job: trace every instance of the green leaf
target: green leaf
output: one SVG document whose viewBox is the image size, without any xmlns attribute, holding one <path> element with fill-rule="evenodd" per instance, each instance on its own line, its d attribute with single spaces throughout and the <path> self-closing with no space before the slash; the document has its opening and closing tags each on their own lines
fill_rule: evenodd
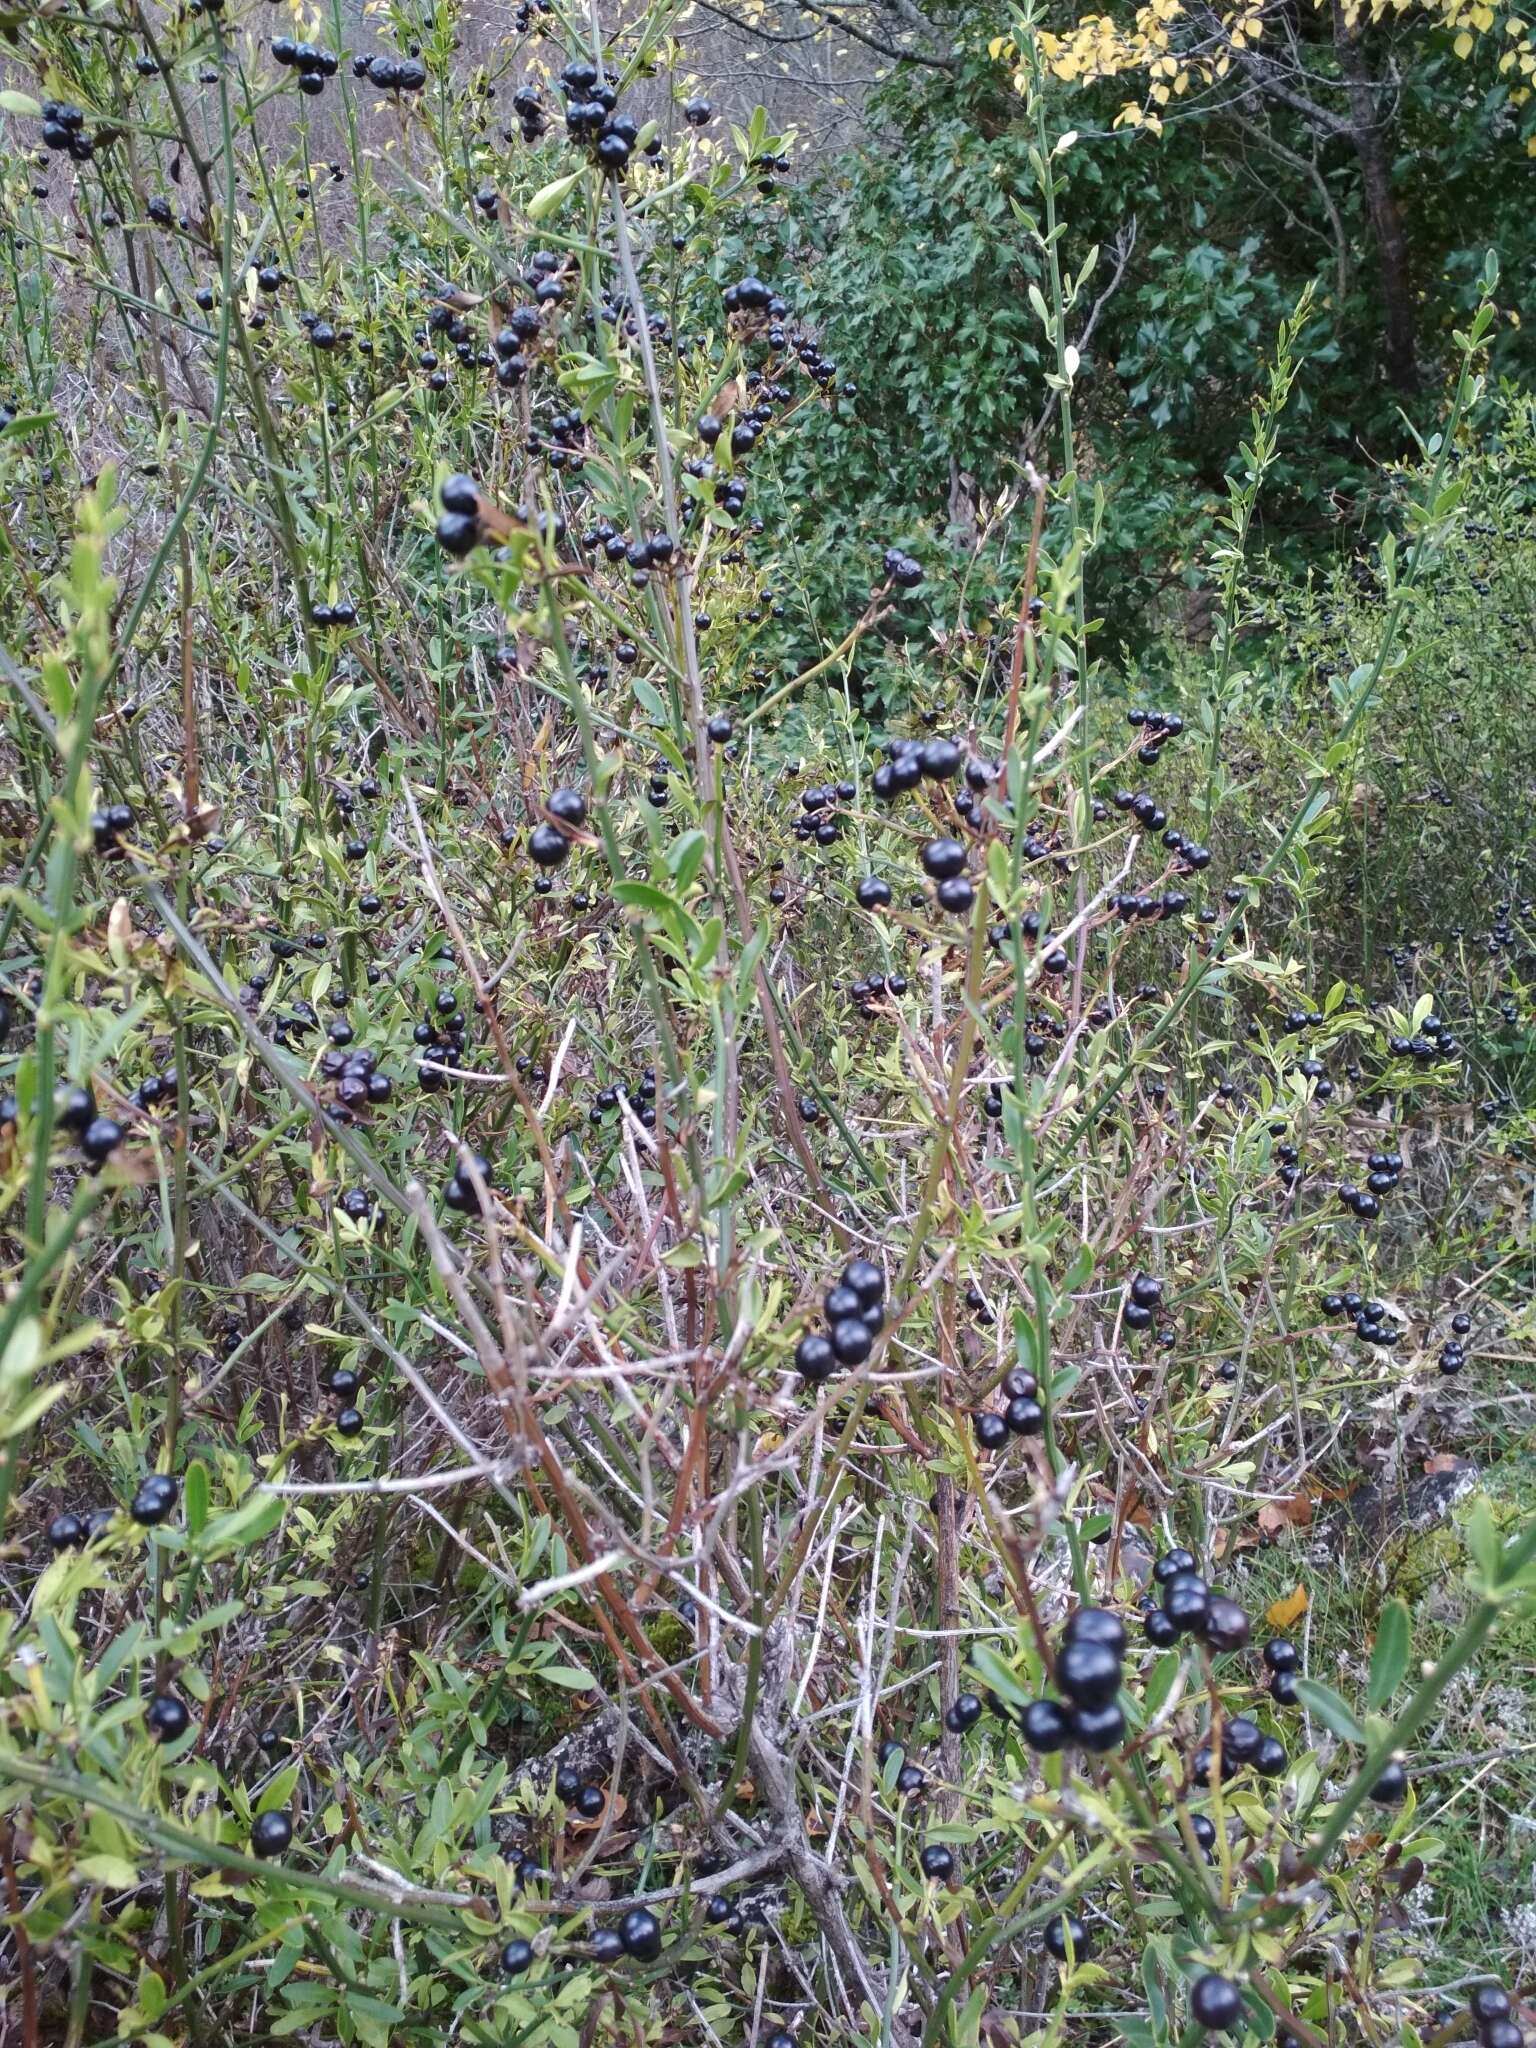
<svg viewBox="0 0 1536 2048">
<path fill-rule="evenodd" d="M 988 1644 L 975 1645 L 970 1654 L 971 1665 L 985 1684 L 1006 1702 L 1018 1706 L 1026 1704 L 1031 1695 L 1026 1691 L 1017 1676 Z"/>
<path fill-rule="evenodd" d="M 29 1377 L 41 1359 L 43 1347 L 42 1325 L 35 1317 L 25 1316 L 16 1326 L 0 1359 L 0 1390 L 16 1388 Z"/>
<path fill-rule="evenodd" d="M 41 104 L 29 95 L 13 89 L 0 90 L 0 110 L 15 116 L 31 119 L 40 119 L 42 111 Z"/>
<path fill-rule="evenodd" d="M 701 830 L 693 829 L 681 835 L 668 850 L 666 863 L 680 893 L 688 889 L 701 871 L 706 851 L 705 837 Z"/>
<path fill-rule="evenodd" d="M 139 1975 L 135 2001 L 145 2018 L 150 2021 L 156 2020 L 165 2009 L 167 1994 L 164 1982 L 155 1972 L 146 1966 L 142 1966 Z"/>
<path fill-rule="evenodd" d="M 583 171 L 575 171 L 555 180 L 541 188 L 528 203 L 528 217 L 534 221 L 541 221 L 556 211 L 584 177 Z"/>
<path fill-rule="evenodd" d="M 1401 1682 L 1407 1669 L 1410 1652 L 1410 1619 L 1405 1603 L 1395 1598 L 1383 1608 L 1378 1625 L 1367 1690 L 1367 1706 L 1372 1710 L 1384 1708 Z"/>
<path fill-rule="evenodd" d="M 283 1502 L 280 1496 L 255 1492 L 231 1512 L 215 1519 L 205 1529 L 199 1548 L 203 1558 L 210 1560 L 230 1550 L 247 1547 L 261 1540 L 275 1528 L 282 1518 Z"/>
<path fill-rule="evenodd" d="M 556 1664 L 543 1669 L 538 1673 L 539 1679 L 575 1691 L 588 1691 L 595 1684 L 590 1674 L 580 1668 L 567 1664 Z"/>
<path fill-rule="evenodd" d="M 261 1794 L 256 1811 L 258 1815 L 286 1808 L 290 1804 L 294 1788 L 298 1781 L 300 1766 L 293 1764 L 278 1772 Z"/>
<path fill-rule="evenodd" d="M 207 1525 L 209 1504 L 209 1479 L 207 1470 L 200 1460 L 194 1460 L 187 1469 L 183 1486 L 186 1520 L 189 1534 L 195 1539 Z"/>
<path fill-rule="evenodd" d="M 1362 1746 L 1366 1743 L 1366 1734 L 1355 1714 L 1339 1694 L 1330 1687 L 1317 1680 L 1303 1678 L 1297 1681 L 1297 1692 L 1302 1705 L 1342 1740 Z"/>
<path fill-rule="evenodd" d="M 1486 1496 L 1479 1495 L 1470 1508 L 1466 1519 L 1465 1530 L 1468 1547 L 1481 1575 L 1485 1589 L 1491 1590 L 1498 1585 L 1501 1573 L 1501 1543 Z"/>
<path fill-rule="evenodd" d="M 42 1415 L 69 1392 L 68 1384 L 61 1382 L 38 1390 L 9 1415 L 0 1430 L 0 1440 L 8 1440 L 25 1434 Z"/>
<path fill-rule="evenodd" d="M 995 904 L 1005 912 L 1012 896 L 1012 865 L 1009 849 L 999 837 L 993 840 L 987 850 L 986 861 L 988 890 Z"/>
</svg>

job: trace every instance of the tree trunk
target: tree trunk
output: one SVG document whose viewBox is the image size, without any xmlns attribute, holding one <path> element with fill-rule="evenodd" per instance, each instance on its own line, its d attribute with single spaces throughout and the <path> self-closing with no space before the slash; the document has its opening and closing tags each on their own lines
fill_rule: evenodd
<svg viewBox="0 0 1536 2048">
<path fill-rule="evenodd" d="M 1384 319 L 1385 364 L 1392 387 L 1408 394 L 1418 389 L 1420 380 L 1410 279 L 1408 242 L 1393 187 L 1386 129 L 1377 112 L 1381 86 L 1371 73 L 1357 32 L 1349 30 L 1337 0 L 1333 4 L 1335 45 L 1351 109 L 1347 131 L 1360 163 L 1363 187 L 1379 260 Z"/>
</svg>

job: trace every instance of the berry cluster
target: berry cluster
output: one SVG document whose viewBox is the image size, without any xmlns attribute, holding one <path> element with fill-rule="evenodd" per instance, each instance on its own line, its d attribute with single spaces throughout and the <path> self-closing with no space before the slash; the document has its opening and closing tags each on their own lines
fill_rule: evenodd
<svg viewBox="0 0 1536 2048">
<path fill-rule="evenodd" d="M 1196 1560 L 1187 1549 L 1173 1549 L 1155 1564 L 1152 1577 L 1161 1589 L 1161 1606 L 1151 1608 L 1144 1621 L 1148 1640 L 1158 1647 L 1169 1646 L 1184 1634 L 1197 1634 L 1212 1651 L 1225 1652 L 1242 1649 L 1249 1641 L 1250 1631 L 1247 1615 L 1234 1601 L 1211 1590 L 1196 1569 Z"/>
<path fill-rule="evenodd" d="M 1523 2030 L 1514 2016 L 1512 2002 L 1507 1992 L 1498 1984 L 1484 1984 L 1473 1988 L 1467 2004 L 1481 2048 L 1523 2048 L 1525 2037 Z"/>
<path fill-rule="evenodd" d="M 654 1068 L 646 1067 L 636 1085 L 632 1087 L 617 1083 L 605 1086 L 597 1092 L 589 1111 L 589 1121 L 594 1125 L 600 1125 L 619 1108 L 621 1101 L 628 1104 L 643 1128 L 654 1129 L 657 1121 L 655 1102 L 657 1085 Z"/>
<path fill-rule="evenodd" d="M 271 44 L 272 57 L 279 65 L 296 71 L 299 91 L 308 96 L 318 96 L 323 92 L 326 80 L 336 74 L 339 68 L 339 59 L 333 50 L 284 35 L 274 38 Z"/>
<path fill-rule="evenodd" d="M 1472 1317 L 1464 1312 L 1460 1312 L 1453 1316 L 1451 1323 L 1451 1335 L 1446 1341 L 1441 1351 L 1438 1363 L 1440 1372 L 1446 1376 L 1453 1376 L 1462 1370 L 1466 1362 L 1466 1350 L 1461 1340 L 1472 1330 Z"/>
<path fill-rule="evenodd" d="M 90 820 L 94 851 L 100 855 L 111 857 L 122 854 L 122 837 L 133 829 L 136 819 L 132 806 L 126 803 L 117 803 L 92 812 Z"/>
<path fill-rule="evenodd" d="M 887 579 L 899 589 L 910 590 L 917 588 L 922 582 L 924 573 L 921 565 L 914 557 L 893 546 L 885 551 L 882 566 Z"/>
<path fill-rule="evenodd" d="M 574 837 L 586 823 L 587 801 L 580 791 L 569 787 L 554 789 L 545 803 L 546 820 L 535 826 L 529 837 L 528 848 L 530 857 L 539 868 L 551 869 L 563 863 L 568 856 Z"/>
<path fill-rule="evenodd" d="M 461 1168 L 455 1170 L 445 1185 L 443 1199 L 446 1207 L 460 1213 L 474 1215 L 482 1214 L 482 1201 L 474 1179 L 468 1171 Z M 472 1155 L 474 1170 L 489 1191 L 494 1185 L 493 1169 L 486 1155 L 476 1153 Z"/>
<path fill-rule="evenodd" d="M 358 52 L 351 58 L 354 78 L 365 79 L 381 90 L 414 94 L 424 89 L 428 81 L 426 66 L 416 57 L 397 59 L 383 54 L 367 55 Z"/>
<path fill-rule="evenodd" d="M 101 1166 L 124 1141 L 127 1134 L 122 1124 L 112 1117 L 98 1113 L 94 1093 L 88 1085 L 64 1088 L 55 1099 L 55 1122 L 58 1127 L 76 1138 L 87 1160 L 94 1166 Z"/>
<path fill-rule="evenodd" d="M 1046 1696 L 1030 1702 L 1020 1713 L 1024 1740 L 1036 1753 L 1049 1753 L 1073 1746 L 1097 1754 L 1117 1747 L 1125 1737 L 1125 1719 L 1117 1700 L 1128 1639 L 1122 1620 L 1109 1610 L 1083 1607 L 1069 1616 L 1055 1661 L 1054 1681 L 1066 1704 Z"/>
<path fill-rule="evenodd" d="M 1135 1331 L 1145 1331 L 1152 1328 L 1157 1314 L 1163 1306 L 1164 1294 L 1163 1282 L 1157 1277 L 1143 1272 L 1137 1272 L 1130 1282 L 1121 1313 L 1122 1324 L 1125 1328 Z"/>
<path fill-rule="evenodd" d="M 1364 1343 L 1387 1349 L 1393 1348 L 1401 1341 L 1402 1331 L 1386 1321 L 1393 1313 L 1387 1304 L 1376 1298 L 1363 1298 L 1354 1288 L 1341 1292 L 1331 1292 L 1322 1298 L 1321 1306 L 1324 1314 L 1334 1317 L 1342 1316 L 1351 1319 L 1356 1336 Z"/>
<path fill-rule="evenodd" d="M 987 1451 L 1001 1450 L 1013 1435 L 1025 1437 L 1042 1435 L 1045 1428 L 1045 1411 L 1038 1399 L 1038 1382 L 1034 1374 L 1022 1367 L 1014 1367 L 1004 1376 L 999 1389 L 1005 1403 L 1001 1412 L 978 1411 L 973 1418 L 978 1444 Z"/>
<path fill-rule="evenodd" d="M 1138 751 L 1138 757 L 1146 766 L 1157 762 L 1164 744 L 1177 737 L 1184 731 L 1184 721 L 1179 714 L 1161 712 L 1151 708 L 1132 707 L 1127 714 L 1128 723 L 1145 734 Z"/>
<path fill-rule="evenodd" d="M 447 1076 L 440 1070 L 442 1066 L 462 1064 L 467 1034 L 467 1019 L 454 990 L 445 988 L 435 997 L 435 1009 L 418 1021 L 413 1032 L 414 1043 L 424 1056 L 416 1069 L 419 1085 L 429 1093 L 446 1085 Z"/>
<path fill-rule="evenodd" d="M 443 511 L 435 528 L 437 542 L 448 555 L 457 559 L 466 557 L 482 539 L 481 518 L 482 502 L 477 484 L 467 475 L 456 473 L 444 480 L 439 493 Z"/>
<path fill-rule="evenodd" d="M 363 1418 L 357 1399 L 361 1376 L 351 1367 L 337 1366 L 330 1374 L 326 1383 L 326 1392 L 338 1405 L 334 1426 L 341 1437 L 352 1438 L 359 1434 L 363 1426 Z M 360 1196 L 363 1213 L 367 1213 L 370 1198 L 361 1190 L 353 1190 L 341 1199 L 343 1208 L 355 1197 Z M 358 1206 L 354 1201 L 349 1213 L 356 1215 Z"/>
<path fill-rule="evenodd" d="M 1389 1040 L 1388 1050 L 1396 1056 L 1412 1058 L 1422 1064 L 1430 1064 L 1442 1059 L 1454 1059 L 1460 1055 L 1460 1045 L 1450 1025 L 1432 1013 L 1425 1017 L 1417 1032 L 1410 1036 L 1396 1035 Z"/>
<path fill-rule="evenodd" d="M 617 112 L 618 96 L 614 87 L 600 79 L 598 68 L 588 60 L 575 60 L 560 73 L 559 87 L 566 100 L 566 122 L 569 138 L 585 147 L 601 167 L 617 176 L 625 170 L 638 143 L 641 127 L 631 116 Z M 646 147 L 648 155 L 660 155 L 660 136 L 652 136 Z"/>
<path fill-rule="evenodd" d="M 48 100 L 42 106 L 42 140 L 46 150 L 65 153 L 75 162 L 87 162 L 95 155 L 96 139 L 86 130 L 84 111 L 77 105 Z"/>
<path fill-rule="evenodd" d="M 549 121 L 536 88 L 524 84 L 513 94 L 512 106 L 519 122 L 522 139 L 527 146 L 534 146 L 548 130 Z"/>
<path fill-rule="evenodd" d="M 897 972 L 889 974 L 875 972 L 853 981 L 849 987 L 849 996 L 860 1016 L 870 1017 L 876 1014 L 875 1006 L 886 993 L 899 996 L 906 992 L 908 981 L 904 974 Z"/>
<path fill-rule="evenodd" d="M 353 1121 L 357 1110 L 390 1102 L 393 1085 L 388 1075 L 377 1070 L 377 1055 L 369 1048 L 360 1046 L 348 1051 L 335 1041 L 320 1057 L 319 1074 L 334 1085 L 338 1122 Z M 337 1018 L 329 1028 L 334 1042 L 340 1029 L 350 1035 L 353 1027 L 343 1018 Z"/>
<path fill-rule="evenodd" d="M 885 748 L 887 759 L 875 771 L 871 785 L 875 798 L 888 803 L 926 778 L 938 782 L 952 779 L 966 765 L 967 781 L 972 789 L 984 790 L 993 772 L 984 763 L 964 764 L 960 748 L 950 739 L 940 738 L 924 741 L 903 737 L 887 741 Z"/>
<path fill-rule="evenodd" d="M 631 1906 L 623 1915 L 616 1929 L 599 1929 L 594 1931 L 587 1946 L 591 1959 L 608 1965 L 627 1955 L 637 1961 L 648 1962 L 656 1960 L 662 1951 L 662 1932 L 660 1922 L 648 1908 Z M 521 1975 L 533 1964 L 536 1951 L 526 1938 L 516 1937 L 502 1945 L 498 1959 L 501 1972 L 508 1976 Z M 596 1812 L 601 1812 L 604 1801 L 603 1791 L 593 1786 L 584 1786 L 581 1791 L 596 1796 Z"/>
<path fill-rule="evenodd" d="M 795 1366 L 806 1381 L 814 1385 L 826 1381 L 839 1366 L 856 1366 L 867 1358 L 884 1324 L 885 1277 L 878 1264 L 859 1256 L 846 1265 L 838 1283 L 825 1294 L 822 1307 L 829 1333 L 809 1331 L 800 1338 L 795 1351 Z"/>
<path fill-rule="evenodd" d="M 540 331 L 540 316 L 537 306 L 522 306 L 513 309 L 504 325 L 494 333 L 491 346 L 496 360 L 496 380 L 503 389 L 519 388 L 527 376 L 529 365 L 526 351 L 528 346 L 537 339 Z M 552 466 L 562 466 L 552 461 Z"/>
</svg>

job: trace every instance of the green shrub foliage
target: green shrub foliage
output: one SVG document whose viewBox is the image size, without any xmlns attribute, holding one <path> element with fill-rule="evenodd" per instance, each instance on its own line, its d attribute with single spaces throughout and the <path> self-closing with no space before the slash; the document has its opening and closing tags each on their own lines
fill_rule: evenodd
<svg viewBox="0 0 1536 2048">
<path fill-rule="evenodd" d="M 1199 538 L 1210 635 L 1119 654 L 1093 578 L 1136 544 L 1084 460 L 1093 269 L 1070 213 L 1095 159 L 1052 100 L 1027 100 L 983 203 L 953 121 L 849 199 L 819 271 L 784 227 L 785 136 L 719 117 L 689 79 L 662 6 L 613 35 L 529 5 L 504 45 L 459 6 L 303 19 L 257 5 L 91 3 L 8 13 L 1 651 L 7 726 L 0 909 L 0 1980 L 17 2040 L 536 2044 L 1130 2041 L 1516 2041 L 1515 1985 L 1481 1901 L 1521 1857 L 1518 1712 L 1492 1674 L 1523 1656 L 1536 1536 L 1501 1450 L 1528 1400 L 1530 932 L 1527 867 L 1533 426 L 1529 402 L 1486 386 L 1499 270 L 1483 264 L 1368 562 L 1303 578 L 1261 553 L 1263 495 L 1290 467 L 1310 348 L 1331 349 L 1315 292 L 1255 294 L 1267 362 L 1209 490 L 1172 454 L 1161 502 Z M 973 539 L 957 553 L 901 479 L 954 459 Z M 853 508 L 832 559 L 809 505 Z M 1154 261 L 1180 304 L 1200 255 Z M 1498 1821 L 1462 1800 L 1470 1779 L 1499 1787 Z M 1025 460 L 995 450 L 1043 419 Z"/>
</svg>

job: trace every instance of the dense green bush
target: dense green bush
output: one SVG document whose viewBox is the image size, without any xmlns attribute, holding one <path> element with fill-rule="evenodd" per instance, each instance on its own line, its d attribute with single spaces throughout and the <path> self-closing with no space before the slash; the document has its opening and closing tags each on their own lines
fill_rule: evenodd
<svg viewBox="0 0 1536 2048">
<path fill-rule="evenodd" d="M 841 592 L 781 493 L 878 504 L 880 480 L 944 447 L 901 413 L 912 369 L 877 305 L 856 397 L 792 270 L 747 271 L 780 139 L 668 113 L 652 138 L 613 125 L 674 24 L 662 8 L 590 54 L 550 15 L 498 84 L 505 140 L 453 43 L 458 9 L 396 10 L 334 64 L 276 43 L 255 7 L 156 15 L 112 5 L 17 23 L 4 192 L 12 234 L 0 633 L 8 724 L 0 1122 L 0 1865 L 6 2025 L 22 2040 L 552 2043 L 1021 2040 L 1430 2040 L 1477 2010 L 1483 2048 L 1512 2048 L 1491 1897 L 1531 1853 L 1509 1820 L 1529 1792 L 1506 1666 L 1526 1660 L 1536 1538 L 1511 1447 L 1529 1398 L 1530 913 L 1512 804 L 1527 772 L 1510 668 L 1528 628 L 1530 410 L 1512 403 L 1484 449 L 1482 367 L 1499 331 L 1491 260 L 1369 575 L 1307 589 L 1250 564 L 1263 487 L 1278 474 L 1305 329 L 1287 323 L 1226 494 L 1205 506 L 1216 637 L 1131 670 L 1089 625 L 1104 534 L 1090 484 L 1018 486 L 971 588 L 907 499 L 855 526 L 859 587 Z M 1060 110 L 1028 104 L 1041 156 L 1017 162 L 1042 361 L 1063 365 L 1075 318 L 1050 261 Z M 1414 692 L 1486 649 L 1497 671 L 1441 767 Z M 1413 850 L 1425 788 L 1459 762 L 1464 836 Z M 616 86 L 570 137 L 541 57 L 580 95 Z M 1437 922 L 1494 879 L 1480 946 Z M 1505 1818 L 1470 1827 L 1468 1740 Z"/>
<path fill-rule="evenodd" d="M 1316 149 L 1301 119 L 1281 104 L 1238 102 L 1232 116 L 1181 109 L 1160 139 L 1109 127 L 1127 91 L 1118 81 L 1063 95 L 1057 122 L 1083 136 L 1057 163 L 1066 178 L 1064 264 L 1072 275 L 1098 251 L 1074 329 L 1084 360 L 1078 388 L 1079 460 L 1106 498 L 1093 596 L 1113 635 L 1145 654 L 1168 629 L 1181 630 L 1188 593 L 1205 588 L 1209 538 L 1274 333 L 1310 285 L 1315 292 L 1290 430 L 1270 478 L 1262 515 L 1267 542 L 1292 572 L 1321 571 L 1378 537 L 1391 502 L 1382 473 L 1413 450 L 1382 359 L 1380 298 L 1358 168 L 1340 145 Z M 783 213 L 754 223 L 753 259 L 806 267 L 809 310 L 859 395 L 798 441 L 778 468 L 802 581 L 837 609 L 856 601 L 869 536 L 891 526 L 922 533 L 932 558 L 963 565 L 988 528 L 986 509 L 1019 481 L 1022 460 L 1054 461 L 1056 443 L 1031 438 L 1049 403 L 1041 329 L 1028 292 L 1045 281 L 1015 208 L 1032 202 L 1031 124 L 993 47 L 997 10 L 961 8 L 946 16 L 954 69 L 899 66 L 871 97 L 869 141 L 825 166 Z M 1418 289 L 1420 355 L 1432 390 L 1474 305 L 1484 248 L 1497 246 L 1511 276 L 1536 260 L 1528 199 L 1530 110 L 1512 109 L 1494 47 L 1464 64 L 1432 39 L 1396 75 L 1397 192 Z M 1531 381 L 1530 333 L 1516 315 L 1494 339 L 1494 374 Z M 971 582 L 980 611 L 997 586 L 996 547 L 984 545 Z M 792 629 L 797 652 L 810 645 L 802 618 Z"/>
</svg>

